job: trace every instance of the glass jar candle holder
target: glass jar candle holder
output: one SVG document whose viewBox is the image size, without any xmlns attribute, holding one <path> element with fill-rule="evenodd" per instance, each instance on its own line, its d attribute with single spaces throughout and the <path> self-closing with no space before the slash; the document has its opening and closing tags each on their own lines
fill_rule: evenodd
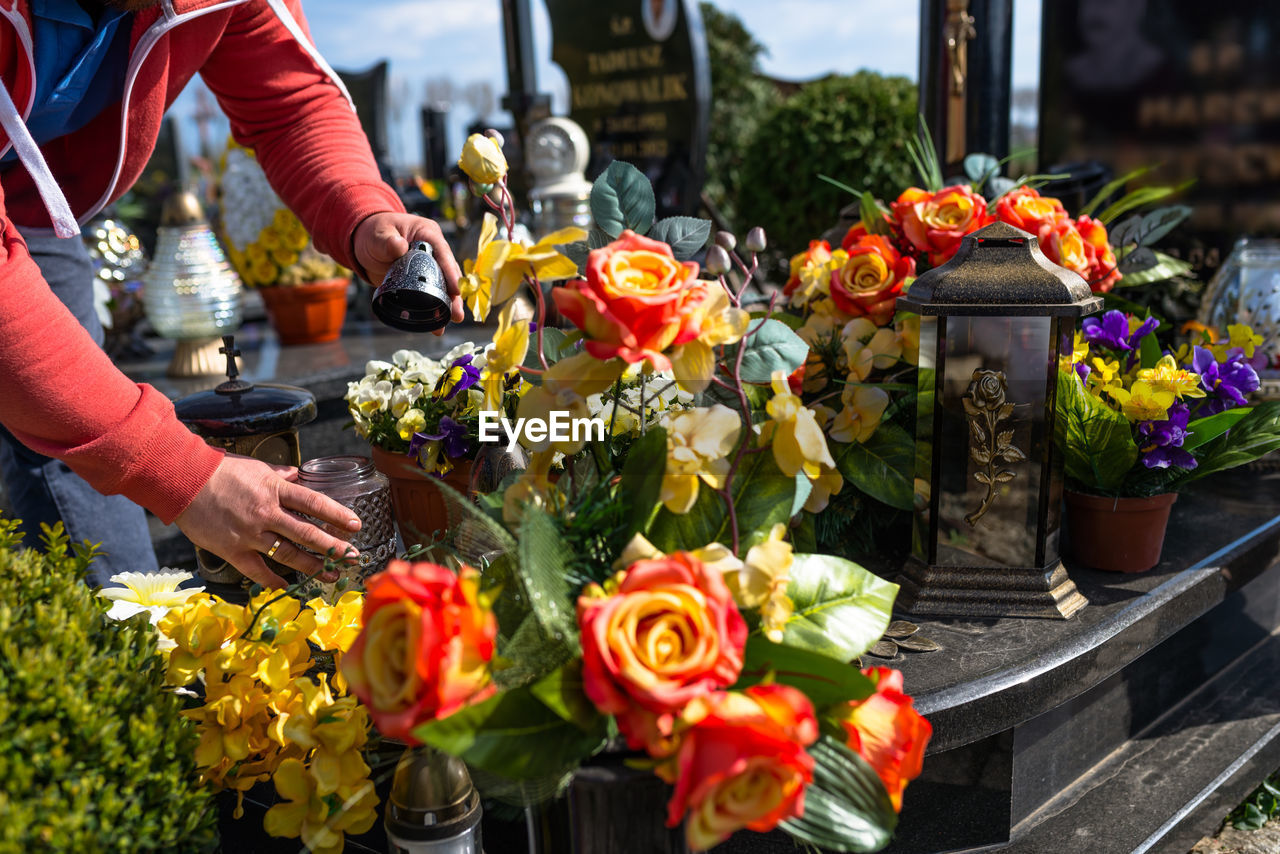
<svg viewBox="0 0 1280 854">
<path fill-rule="evenodd" d="M 323 494 L 353 510 L 363 523 L 359 532 L 352 533 L 327 524 L 320 524 L 327 532 L 350 542 L 360 552 L 357 565 L 343 568 L 341 574 L 349 584 L 359 582 L 385 568 L 388 562 L 397 553 L 389 480 L 375 469 L 368 457 L 353 455 L 338 455 L 308 460 L 298 468 L 298 483 Z"/>
</svg>

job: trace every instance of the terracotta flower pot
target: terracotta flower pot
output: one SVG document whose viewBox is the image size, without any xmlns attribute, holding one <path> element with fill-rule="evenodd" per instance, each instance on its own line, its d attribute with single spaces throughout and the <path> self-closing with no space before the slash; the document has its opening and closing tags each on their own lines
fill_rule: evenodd
<svg viewBox="0 0 1280 854">
<path fill-rule="evenodd" d="M 282 345 L 327 343 L 338 339 L 345 317 L 348 279 L 342 278 L 285 286 L 268 286 L 260 289 L 266 311 Z"/>
<path fill-rule="evenodd" d="M 1158 564 L 1172 505 L 1177 499 L 1177 493 L 1168 493 L 1145 498 L 1115 498 L 1078 493 L 1068 490 L 1064 492 L 1073 554 L 1077 560 L 1089 567 L 1102 570 L 1131 573 L 1146 571 Z"/>
<path fill-rule="evenodd" d="M 373 446 L 370 450 L 374 466 L 389 479 L 394 517 L 402 539 L 406 548 L 429 543 L 434 532 L 449 527 L 449 517 L 444 497 L 436 484 L 441 481 L 464 495 L 468 493 L 473 465 L 471 461 L 459 461 L 453 470 L 441 478 L 430 475 L 420 468 L 412 458 Z"/>
</svg>

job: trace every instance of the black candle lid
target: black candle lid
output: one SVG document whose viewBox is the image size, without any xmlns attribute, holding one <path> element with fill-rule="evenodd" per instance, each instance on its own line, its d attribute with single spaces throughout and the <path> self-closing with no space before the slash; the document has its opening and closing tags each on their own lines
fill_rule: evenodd
<svg viewBox="0 0 1280 854">
<path fill-rule="evenodd" d="M 223 336 L 224 345 L 219 351 L 228 357 L 228 380 L 213 390 L 199 392 L 180 399 L 174 404 L 178 418 L 202 436 L 219 438 L 270 434 L 290 429 L 312 421 L 316 415 L 315 396 L 300 387 L 271 383 L 253 383 L 239 379 L 235 359 L 239 352 L 233 345 L 233 336 Z"/>
</svg>

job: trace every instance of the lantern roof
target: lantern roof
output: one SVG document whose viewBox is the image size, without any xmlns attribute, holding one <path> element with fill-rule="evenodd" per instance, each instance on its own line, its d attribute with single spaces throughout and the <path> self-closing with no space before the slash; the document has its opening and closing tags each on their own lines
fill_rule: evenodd
<svg viewBox="0 0 1280 854">
<path fill-rule="evenodd" d="M 1076 273 L 1049 260 L 1043 253 L 1035 236 L 1005 223 L 998 222 L 964 236 L 959 249 L 948 262 L 921 275 L 897 301 L 898 308 L 924 315 L 1084 316 L 1102 308 L 1102 298 L 1092 293 L 1087 282 Z"/>
</svg>

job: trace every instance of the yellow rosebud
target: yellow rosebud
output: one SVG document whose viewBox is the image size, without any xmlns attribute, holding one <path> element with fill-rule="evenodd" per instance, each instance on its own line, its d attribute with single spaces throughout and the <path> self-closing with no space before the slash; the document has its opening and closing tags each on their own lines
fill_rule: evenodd
<svg viewBox="0 0 1280 854">
<path fill-rule="evenodd" d="M 508 164 L 496 140 L 482 134 L 471 134 L 465 142 L 458 164 L 465 174 L 478 184 L 493 184 L 504 178 L 508 170 Z"/>
</svg>

